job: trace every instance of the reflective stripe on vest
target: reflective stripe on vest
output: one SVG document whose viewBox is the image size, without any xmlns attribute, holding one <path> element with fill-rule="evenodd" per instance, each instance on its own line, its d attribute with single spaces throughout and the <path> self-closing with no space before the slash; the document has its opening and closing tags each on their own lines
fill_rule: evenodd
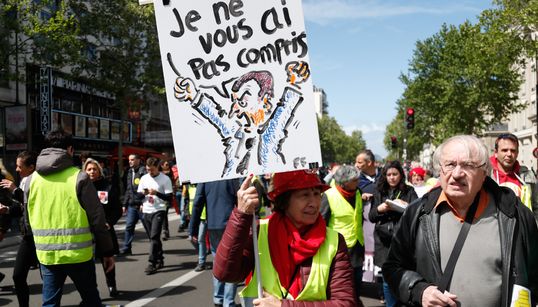
<svg viewBox="0 0 538 307">
<path fill-rule="evenodd" d="M 288 293 L 287 299 L 301 301 L 318 301 L 327 299 L 327 288 L 331 264 L 338 250 L 338 233 L 326 227 L 326 238 L 313 258 L 310 274 L 306 283 L 303 289 L 295 299 Z M 258 240 L 262 279 L 262 285 L 265 291 L 278 298 L 282 299 L 283 294 L 288 292 L 281 284 L 276 270 L 273 265 L 270 254 L 268 239 L 268 218 L 260 220 Z M 241 297 L 257 298 L 257 275 L 255 272 L 253 277 L 245 289 L 239 293 Z"/>
<path fill-rule="evenodd" d="M 80 170 L 74 167 L 70 167 L 59 172 L 44 176 L 36 172 L 33 173 L 29 191 L 28 208 L 29 219 L 35 242 L 37 255 L 40 263 L 48 265 L 79 263 L 91 260 L 93 256 L 92 237 L 86 212 L 80 205 L 76 192 L 77 178 Z"/>
<path fill-rule="evenodd" d="M 334 187 L 325 192 L 328 198 L 329 205 L 331 210 L 331 216 L 329 222 L 328 227 L 342 234 L 344 237 L 348 248 L 352 248 L 358 240 L 361 245 L 364 245 L 364 240 L 362 224 L 362 199 L 359 191 L 357 190 L 355 198 L 355 208 L 353 208 L 343 196 L 338 191 L 336 187 Z"/>
</svg>

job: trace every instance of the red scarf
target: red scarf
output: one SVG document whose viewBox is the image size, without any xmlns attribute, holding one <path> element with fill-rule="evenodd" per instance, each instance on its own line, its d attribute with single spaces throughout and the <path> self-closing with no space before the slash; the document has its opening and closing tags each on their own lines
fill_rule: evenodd
<svg viewBox="0 0 538 307">
<path fill-rule="evenodd" d="M 336 185 L 336 187 L 339 192 L 347 201 L 351 203 L 351 201 L 356 194 L 356 191 L 351 192 L 343 189 L 341 186 Z"/>
<path fill-rule="evenodd" d="M 287 216 L 275 212 L 269 219 L 268 234 L 268 240 L 271 258 L 273 265 L 278 273 L 281 285 L 285 288 L 289 287 L 288 292 L 295 298 L 298 296 L 302 288 L 300 274 L 298 270 L 298 266 L 307 259 L 314 256 L 325 239 L 326 233 L 326 227 L 323 218 L 319 215 L 317 221 L 301 236 L 298 230 Z"/>
</svg>

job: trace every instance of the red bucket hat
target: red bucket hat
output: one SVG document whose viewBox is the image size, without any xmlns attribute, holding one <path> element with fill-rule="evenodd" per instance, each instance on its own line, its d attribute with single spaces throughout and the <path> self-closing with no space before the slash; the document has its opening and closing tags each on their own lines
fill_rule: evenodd
<svg viewBox="0 0 538 307">
<path fill-rule="evenodd" d="M 292 172 L 277 173 L 273 176 L 272 189 L 268 193 L 269 199 L 273 200 L 277 197 L 283 193 L 288 191 L 309 188 L 320 188 L 322 193 L 331 187 L 321 182 L 318 175 L 308 170 L 297 170 Z"/>
<path fill-rule="evenodd" d="M 414 175 L 412 174 L 416 174 L 418 175 L 424 179 L 425 175 L 426 175 L 426 171 L 422 168 L 420 167 L 416 167 L 411 170 L 409 174 L 411 178 Z"/>
</svg>

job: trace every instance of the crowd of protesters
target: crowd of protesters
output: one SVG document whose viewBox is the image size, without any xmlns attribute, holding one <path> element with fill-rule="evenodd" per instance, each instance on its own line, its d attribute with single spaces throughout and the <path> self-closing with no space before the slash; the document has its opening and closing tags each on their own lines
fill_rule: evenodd
<svg viewBox="0 0 538 307">
<path fill-rule="evenodd" d="M 163 241 L 171 237 L 168 219 L 170 207 L 179 215 L 179 232 L 186 231 L 197 252 L 197 272 L 212 268 L 206 260 L 209 253 L 213 258 L 213 303 L 217 306 L 236 306 L 237 289 L 243 306 L 361 306 L 362 284 L 371 263 L 381 274 L 380 298 L 386 306 L 512 306 L 513 300 L 527 297 L 532 307 L 537 303 L 538 279 L 538 195 L 535 175 L 517 162 L 519 140 L 513 134 L 502 134 L 497 138 L 492 156 L 479 138 L 465 135 L 450 138 L 436 149 L 431 169 L 419 165 L 392 161 L 380 163 L 369 149 L 359 152 L 353 164 L 333 164 L 329 169 L 301 170 L 196 184 L 180 182 L 178 168 L 171 154 L 144 159 L 135 153 L 128 156 L 128 167 L 119 181 L 118 170 L 109 169 L 105 161 L 86 152 L 75 157 L 72 137 L 60 130 L 51 132 L 45 139 L 46 147 L 39 153 L 24 151 L 17 156 L 16 165 L 19 181 L 2 169 L 0 181 L 0 241 L 8 231 L 20 230 L 21 239 L 12 275 L 19 306 L 30 306 L 27 278 L 30 270 L 39 268 L 43 280 L 42 306 L 59 306 L 64 282 L 67 275 L 73 280 L 81 297 L 81 306 L 101 306 L 101 297 L 96 288 L 95 258 L 101 261 L 110 297 L 121 296 L 116 280 L 116 264 L 114 256 L 130 257 L 137 222 L 141 221 L 148 240 L 149 259 L 145 274 L 156 274 L 164 265 Z M 125 216 L 124 236 L 120 246 L 115 226 Z M 252 229 L 253 217 L 259 218 L 257 229 Z M 257 234 L 257 246 L 253 245 L 253 234 Z M 260 285 L 264 293 L 257 293 Z M 0 283 L 5 276 L 0 272 Z"/>
</svg>

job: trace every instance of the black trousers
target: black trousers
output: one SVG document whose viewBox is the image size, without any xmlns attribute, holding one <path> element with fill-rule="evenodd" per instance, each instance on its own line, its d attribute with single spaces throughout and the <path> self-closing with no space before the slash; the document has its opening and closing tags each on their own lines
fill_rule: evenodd
<svg viewBox="0 0 538 307">
<path fill-rule="evenodd" d="M 102 264 L 103 270 L 105 272 L 106 282 L 108 287 L 116 287 L 116 280 L 115 275 L 116 277 L 115 271 L 115 267 L 109 272 L 108 273 L 106 272 L 107 268 L 105 265 L 105 264 L 102 257 L 101 256 L 100 260 Z"/>
<path fill-rule="evenodd" d="M 165 212 L 165 216 L 163 220 L 163 231 L 168 234 L 169 234 L 169 228 L 168 213 L 170 208 L 171 207 L 167 206 Z"/>
<path fill-rule="evenodd" d="M 166 217 L 166 211 L 158 211 L 151 214 L 144 214 L 144 220 L 146 224 L 147 228 L 149 232 L 150 245 L 149 262 L 155 264 L 163 260 L 163 253 L 161 237 L 162 228 L 163 222 Z"/>
<path fill-rule="evenodd" d="M 36 253 L 36 249 L 34 241 L 33 236 L 29 235 L 24 235 L 20 244 L 15 262 L 13 274 L 13 279 L 19 306 L 24 307 L 29 306 L 29 287 L 26 280 L 31 266 L 36 266 L 38 263 L 38 261 Z"/>
<path fill-rule="evenodd" d="M 102 264 L 103 269 L 105 273 L 106 281 L 108 287 L 116 287 L 116 281 L 115 266 L 110 272 L 106 273 L 107 268 L 104 263 L 102 255 L 98 254 L 96 254 L 96 258 L 99 258 Z M 115 231 L 114 226 L 111 225 L 109 230 L 108 231 L 112 239 L 113 245 L 114 254 L 118 254 L 119 252 L 119 247 L 117 237 Z"/>
</svg>

